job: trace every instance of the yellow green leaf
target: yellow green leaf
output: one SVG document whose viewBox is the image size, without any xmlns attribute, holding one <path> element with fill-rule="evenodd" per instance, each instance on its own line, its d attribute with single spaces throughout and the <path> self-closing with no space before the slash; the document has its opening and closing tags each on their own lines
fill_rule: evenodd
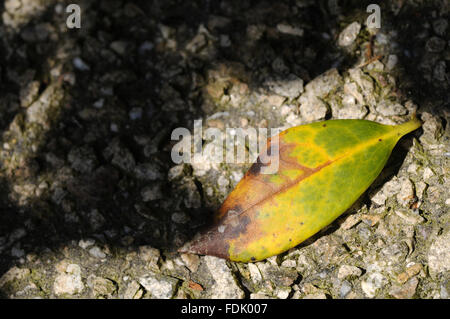
<svg viewBox="0 0 450 319">
<path fill-rule="evenodd" d="M 268 164 L 261 155 L 226 199 L 216 214 L 213 223 L 179 251 L 208 255 L 212 255 L 231 260 L 245 262 L 261 260 L 283 252 L 299 244 L 331 223 L 354 203 L 370 185 L 380 173 L 399 139 L 406 134 L 420 127 L 420 121 L 415 118 L 401 125 L 391 126 L 365 120 L 331 120 L 293 127 L 282 132 L 267 142 L 267 149 L 278 149 L 279 169 L 275 174 L 262 174 L 261 169 Z"/>
</svg>

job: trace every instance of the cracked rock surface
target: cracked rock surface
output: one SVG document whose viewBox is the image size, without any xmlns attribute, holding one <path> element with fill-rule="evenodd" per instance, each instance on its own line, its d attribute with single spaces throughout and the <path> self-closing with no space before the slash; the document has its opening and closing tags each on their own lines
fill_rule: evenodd
<svg viewBox="0 0 450 319">
<path fill-rule="evenodd" d="M 381 4 L 381 29 L 368 28 L 366 8 L 357 1 L 347 1 L 344 8 L 331 1 L 238 1 L 78 1 L 82 9 L 81 29 L 67 30 L 65 8 L 71 1 L 41 0 L 6 0 L 0 6 L 0 131 L 0 296 L 6 298 L 332 298 L 449 298 L 450 289 L 450 142 L 450 75 L 450 46 L 449 7 L 445 1 L 404 1 Z M 213 156 L 200 156 L 193 164 L 177 164 L 171 161 L 172 131 L 180 126 L 189 130 L 214 128 L 226 134 L 214 141 L 225 148 L 235 128 L 285 128 L 326 119 L 365 119 L 391 125 L 404 122 L 416 113 L 424 126 L 400 140 L 381 175 L 355 205 L 323 231 L 289 251 L 260 262 L 246 264 L 229 262 L 215 257 L 180 254 L 175 252 L 202 227 L 251 165 L 219 163 Z M 204 134 L 201 141 L 205 150 L 213 142 Z"/>
</svg>

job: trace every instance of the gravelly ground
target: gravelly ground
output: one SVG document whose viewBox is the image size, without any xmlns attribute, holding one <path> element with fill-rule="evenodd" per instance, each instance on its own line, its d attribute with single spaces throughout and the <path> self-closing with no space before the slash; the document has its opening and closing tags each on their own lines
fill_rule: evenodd
<svg viewBox="0 0 450 319">
<path fill-rule="evenodd" d="M 366 23 L 368 2 L 354 1 L 276 1 L 102 1 L 7 0 L 1 4 L 0 45 L 0 129 L 3 137 L 0 147 L 0 295 L 10 298 L 445 298 L 450 293 L 449 160 L 449 92 L 450 34 L 448 1 L 392 1 L 381 6 L 381 29 L 368 29 Z M 193 120 L 203 119 L 203 128 L 215 127 L 225 131 L 226 127 L 284 128 L 330 118 L 363 118 L 389 124 L 405 122 L 414 112 L 422 119 L 424 127 L 402 139 L 380 177 L 354 207 L 318 235 L 286 253 L 262 262 L 246 264 L 226 262 L 218 258 L 176 254 L 175 249 L 190 239 L 241 178 L 249 165 L 215 164 L 206 157 L 191 165 L 175 165 L 170 158 L 172 129 L 182 126 L 193 130 Z M 76 2 L 82 6 L 82 28 L 69 30 L 66 25 L 66 4 Z"/>
</svg>

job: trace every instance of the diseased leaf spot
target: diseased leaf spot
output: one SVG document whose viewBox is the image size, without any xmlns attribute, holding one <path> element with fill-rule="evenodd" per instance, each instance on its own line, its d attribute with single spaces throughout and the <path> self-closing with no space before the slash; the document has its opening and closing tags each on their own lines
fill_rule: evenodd
<svg viewBox="0 0 450 319">
<path fill-rule="evenodd" d="M 260 172 L 263 165 L 263 163 L 261 162 L 259 157 L 258 157 L 256 162 L 251 166 L 247 174 L 250 176 L 257 176 Z"/>
<path fill-rule="evenodd" d="M 261 167 L 266 166 L 272 164 L 270 163 L 271 157 L 276 154 L 272 154 L 273 152 L 271 145 L 269 144 L 268 148 L 264 151 L 258 156 L 256 161 L 250 168 L 247 174 L 250 176 L 256 176 L 260 174 L 261 172 Z M 261 156 L 263 159 L 263 161 L 261 161 Z"/>
<path fill-rule="evenodd" d="M 234 217 L 238 215 L 239 215 L 239 211 L 235 210 L 232 210 L 232 209 L 227 212 L 227 217 Z"/>
</svg>

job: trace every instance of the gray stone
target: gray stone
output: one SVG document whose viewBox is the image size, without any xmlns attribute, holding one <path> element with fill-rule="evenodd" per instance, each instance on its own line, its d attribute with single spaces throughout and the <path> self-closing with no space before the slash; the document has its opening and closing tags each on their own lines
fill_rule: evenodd
<svg viewBox="0 0 450 319">
<path fill-rule="evenodd" d="M 190 254 L 181 254 L 180 256 L 183 262 L 186 266 L 191 272 L 196 272 L 198 269 L 200 263 L 200 259 L 198 255 Z"/>
<path fill-rule="evenodd" d="M 358 89 L 358 85 L 354 82 L 349 82 L 351 83 L 345 83 L 344 86 L 344 92 L 345 94 L 343 98 L 342 104 L 345 106 L 355 106 L 356 103 L 362 105 L 365 103 L 364 98 Z"/>
<path fill-rule="evenodd" d="M 374 298 L 376 295 L 377 291 L 385 285 L 387 284 L 387 280 L 382 274 L 375 272 L 373 273 L 367 274 L 366 279 L 361 282 L 361 287 L 365 295 L 370 298 Z"/>
<path fill-rule="evenodd" d="M 425 167 L 423 171 L 423 179 L 426 181 L 433 177 L 434 176 L 434 172 L 429 167 Z"/>
<path fill-rule="evenodd" d="M 98 163 L 97 158 L 94 151 L 91 147 L 87 146 L 78 147 L 74 148 L 69 152 L 68 156 L 68 160 L 71 164 L 72 168 L 77 171 L 83 173 L 89 173 L 93 171 Z"/>
<path fill-rule="evenodd" d="M 223 47 L 230 47 L 231 45 L 231 41 L 229 36 L 227 35 L 220 35 L 220 46 Z"/>
<path fill-rule="evenodd" d="M 82 249 L 85 249 L 89 247 L 94 245 L 95 244 L 95 240 L 93 239 L 81 239 L 78 244 Z"/>
<path fill-rule="evenodd" d="M 433 70 L 433 78 L 439 81 L 445 81 L 447 78 L 447 71 L 446 62 L 444 61 L 438 61 L 435 66 Z"/>
<path fill-rule="evenodd" d="M 388 60 L 386 66 L 388 70 L 391 70 L 397 65 L 398 61 L 398 56 L 394 54 L 392 54 L 388 56 Z"/>
<path fill-rule="evenodd" d="M 274 293 L 275 296 L 279 299 L 287 299 L 289 297 L 291 290 L 291 288 L 289 287 L 281 287 L 277 289 L 276 289 Z"/>
<path fill-rule="evenodd" d="M 56 276 L 53 287 L 53 290 L 56 295 L 61 295 L 65 294 L 72 295 L 83 292 L 84 286 L 81 276 L 81 269 L 79 265 L 75 264 L 68 264 L 63 271 Z"/>
<path fill-rule="evenodd" d="M 160 258 L 160 251 L 157 249 L 150 246 L 140 246 L 139 249 L 139 257 L 147 263 L 150 268 L 158 268 L 158 262 Z"/>
<path fill-rule="evenodd" d="M 140 55 L 143 55 L 150 51 L 152 51 L 154 47 L 154 44 L 152 42 L 148 41 L 144 41 L 139 47 L 138 51 Z"/>
<path fill-rule="evenodd" d="M 348 70 L 351 79 L 358 85 L 362 95 L 364 99 L 364 103 L 359 102 L 362 104 L 367 104 L 370 106 L 375 106 L 377 102 L 374 92 L 374 81 L 371 77 L 364 73 L 361 69 L 356 67 Z"/>
<path fill-rule="evenodd" d="M 154 163 L 140 163 L 135 166 L 134 172 L 137 178 L 141 180 L 150 181 L 161 180 L 164 178 L 164 174 L 162 172 L 162 168 L 158 165 Z"/>
<path fill-rule="evenodd" d="M 410 179 L 405 177 L 400 177 L 399 180 L 400 185 L 400 189 L 396 196 L 399 203 L 406 207 L 409 207 L 409 204 L 413 201 L 415 197 L 414 186 Z"/>
<path fill-rule="evenodd" d="M 305 86 L 305 92 L 299 97 L 300 109 L 300 114 L 305 122 L 311 122 L 324 119 L 328 111 L 328 108 L 321 98 L 325 98 L 325 96 L 338 87 L 341 81 L 341 77 L 336 69 L 332 69 L 315 78 Z"/>
<path fill-rule="evenodd" d="M 178 280 L 174 278 L 158 275 L 150 273 L 138 279 L 139 282 L 146 290 L 152 298 L 159 299 L 169 299 L 173 297 L 175 293 Z"/>
<path fill-rule="evenodd" d="M 295 75 L 294 74 L 290 74 L 285 77 L 267 80 L 264 84 L 273 92 L 279 95 L 292 99 L 298 97 L 303 91 L 303 80 Z"/>
<path fill-rule="evenodd" d="M 188 208 L 197 208 L 201 207 L 201 197 L 199 192 L 195 183 L 192 179 L 188 178 L 184 178 L 182 184 L 180 188 L 184 195 L 184 205 Z"/>
<path fill-rule="evenodd" d="M 7 0 L 4 5 L 6 10 L 9 12 L 13 12 L 19 9 L 22 5 L 22 0 Z"/>
<path fill-rule="evenodd" d="M 426 50 L 430 52 L 435 53 L 443 51 L 446 45 L 446 41 L 437 37 L 431 37 L 427 42 L 425 46 Z"/>
<path fill-rule="evenodd" d="M 270 299 L 270 296 L 266 295 L 268 294 L 260 293 L 254 293 L 250 294 L 250 299 Z"/>
<path fill-rule="evenodd" d="M 155 184 L 153 185 L 144 187 L 141 191 L 142 200 L 145 202 L 161 199 L 163 198 L 162 188 L 160 184 Z"/>
<path fill-rule="evenodd" d="M 383 100 L 376 107 L 377 112 L 384 116 L 404 115 L 408 112 L 407 111 L 403 106 L 397 103 L 393 104 L 387 102 Z"/>
<path fill-rule="evenodd" d="M 181 224 L 185 224 L 190 221 L 190 217 L 184 212 L 176 212 L 171 215 L 171 220 L 176 223 Z"/>
<path fill-rule="evenodd" d="M 351 45 L 356 39 L 359 33 L 361 28 L 361 24 L 357 22 L 354 22 L 350 24 L 339 34 L 338 42 L 339 46 L 345 47 Z"/>
<path fill-rule="evenodd" d="M 441 19 L 434 20 L 432 24 L 434 32 L 440 36 L 444 36 L 448 26 L 448 20 L 444 18 L 443 18 Z"/>
<path fill-rule="evenodd" d="M 345 220 L 341 225 L 340 227 L 344 230 L 347 230 L 358 224 L 361 220 L 361 215 L 359 214 L 353 214 L 348 216 L 347 216 Z"/>
<path fill-rule="evenodd" d="M 16 241 L 24 237 L 26 234 L 27 233 L 25 229 L 23 228 L 18 228 L 16 229 L 10 233 L 9 237 L 9 241 L 12 242 Z"/>
<path fill-rule="evenodd" d="M 94 257 L 97 258 L 102 259 L 106 257 L 106 255 L 99 247 L 95 246 L 89 250 L 89 254 Z"/>
<path fill-rule="evenodd" d="M 432 140 L 436 139 L 439 135 L 439 133 L 442 129 L 442 124 L 440 120 L 435 116 L 427 112 L 423 112 L 421 116 L 423 123 L 422 127 L 424 131 L 424 136 L 420 138 L 423 142 L 427 142 L 423 139 L 427 138 L 431 140 Z"/>
<path fill-rule="evenodd" d="M 343 281 L 340 288 L 339 293 L 340 298 L 344 298 L 351 292 L 352 288 L 351 284 L 347 281 Z"/>
<path fill-rule="evenodd" d="M 396 215 L 397 215 L 401 218 L 407 223 L 412 225 L 416 225 L 424 222 L 425 220 L 424 218 L 417 213 L 414 212 L 409 210 L 401 209 L 396 209 L 395 211 Z"/>
<path fill-rule="evenodd" d="M 138 107 L 133 107 L 129 112 L 129 118 L 134 121 L 134 120 L 138 120 L 142 118 L 143 112 L 142 108 Z"/>
<path fill-rule="evenodd" d="M 285 24 L 279 23 L 281 24 L 277 24 L 277 30 L 281 33 L 295 36 L 299 36 L 299 37 L 303 36 L 304 32 L 304 30 L 300 28 Z"/>
<path fill-rule="evenodd" d="M 73 64 L 75 68 L 81 71 L 88 71 L 90 70 L 90 66 L 79 57 L 75 57 L 73 60 Z"/>
<path fill-rule="evenodd" d="M 38 81 L 33 81 L 24 86 L 20 91 L 20 103 L 22 107 L 27 107 L 29 106 L 38 98 L 39 94 L 40 82 Z"/>
<path fill-rule="evenodd" d="M 94 209 L 89 212 L 89 218 L 90 226 L 91 226 L 93 230 L 98 230 L 103 226 L 105 222 L 105 218 L 103 216 L 97 209 Z"/>
<path fill-rule="evenodd" d="M 398 178 L 395 175 L 392 179 L 384 184 L 381 189 L 379 189 L 376 193 L 372 194 L 371 201 L 378 205 L 384 205 L 388 197 L 398 194 L 401 188 L 401 185 Z"/>
<path fill-rule="evenodd" d="M 110 44 L 110 47 L 113 51 L 122 56 L 126 54 L 127 52 L 127 48 L 129 47 L 129 43 L 124 41 L 115 41 Z"/>
<path fill-rule="evenodd" d="M 245 294 L 239 287 L 237 284 L 233 274 L 227 265 L 225 260 L 212 256 L 205 256 L 204 259 L 209 270 L 215 282 L 211 289 L 211 298 L 218 299 L 237 299 L 244 298 Z"/>
<path fill-rule="evenodd" d="M 206 47 L 207 43 L 207 39 L 205 35 L 206 34 L 198 33 L 197 35 L 193 37 L 191 41 L 187 44 L 185 48 L 189 51 L 193 53 L 199 52 Z"/>
<path fill-rule="evenodd" d="M 437 277 L 440 273 L 444 273 L 450 271 L 450 231 L 447 232 L 437 237 L 432 244 L 429 250 L 428 255 L 428 264 L 430 273 L 433 277 Z"/>
<path fill-rule="evenodd" d="M 449 284 L 449 280 L 447 280 L 442 283 L 441 282 L 440 291 L 440 298 L 443 299 L 449 299 L 450 296 L 449 295 L 448 289 L 450 285 Z"/>
<path fill-rule="evenodd" d="M 376 41 L 380 44 L 385 45 L 389 43 L 389 38 L 386 34 L 382 32 L 378 32 L 375 38 L 376 38 Z"/>
<path fill-rule="evenodd" d="M 124 293 L 123 298 L 126 299 L 139 299 L 142 297 L 143 293 L 141 287 L 137 281 L 133 280 L 127 287 Z"/>
<path fill-rule="evenodd" d="M 301 96 L 309 97 L 311 96 L 323 98 L 332 91 L 341 86 L 342 78 L 337 70 L 338 69 L 333 68 L 329 70 L 318 76 L 312 80 L 304 88 L 305 92 Z"/>
<path fill-rule="evenodd" d="M 287 259 L 283 261 L 280 266 L 286 268 L 296 268 L 297 266 L 297 261 L 293 259 Z"/>
<path fill-rule="evenodd" d="M 183 177 L 187 169 L 186 168 L 187 165 L 185 164 L 180 164 L 170 168 L 168 174 L 168 179 L 169 181 L 173 181 L 179 179 Z"/>
<path fill-rule="evenodd" d="M 393 264 L 397 264 L 405 261 L 408 251 L 409 248 L 404 243 L 400 242 L 397 242 L 390 245 L 384 245 L 381 251 L 383 255 L 383 260 L 387 262 L 391 262 Z"/>
<path fill-rule="evenodd" d="M 103 156 L 107 159 L 111 159 L 111 163 L 123 170 L 130 173 L 134 172 L 135 166 L 135 160 L 133 155 L 127 148 L 122 145 L 118 139 L 114 139 L 103 152 Z"/>
<path fill-rule="evenodd" d="M 12 247 L 11 250 L 11 256 L 13 257 L 20 258 L 24 256 L 25 255 L 25 251 L 24 250 L 20 248 L 20 243 L 18 243 Z"/>
<path fill-rule="evenodd" d="M 338 112 L 336 116 L 336 118 L 341 119 L 362 119 L 367 115 L 368 111 L 366 107 L 364 106 L 359 105 L 355 105 L 353 106 L 346 106 L 338 110 Z"/>
<path fill-rule="evenodd" d="M 5 273 L 0 277 L 0 289 L 4 287 L 8 283 L 20 281 L 24 279 L 29 275 L 31 274 L 31 273 L 30 269 L 24 268 L 19 268 L 15 266 L 11 268 Z"/>
<path fill-rule="evenodd" d="M 248 269 L 250 273 L 250 275 L 252 279 L 255 283 L 259 283 L 262 281 L 262 277 L 261 273 L 259 269 L 255 263 L 249 263 L 248 265 Z"/>
<path fill-rule="evenodd" d="M 87 282 L 88 286 L 92 289 L 94 296 L 104 298 L 110 298 L 115 294 L 117 293 L 117 288 L 113 281 L 109 279 L 92 275 L 88 277 Z"/>
<path fill-rule="evenodd" d="M 318 293 L 310 294 L 306 295 L 303 299 L 327 299 L 326 294 L 322 292 L 316 292 Z"/>
<path fill-rule="evenodd" d="M 311 98 L 303 102 L 300 106 L 300 112 L 303 119 L 307 122 L 312 122 L 325 119 L 328 109 L 326 105 L 319 99 L 314 97 L 311 97 Z"/>
<path fill-rule="evenodd" d="M 102 98 L 93 103 L 93 105 L 94 107 L 99 109 L 103 108 L 105 100 L 106 99 Z"/>
<path fill-rule="evenodd" d="M 354 276 L 357 277 L 361 276 L 362 272 L 363 271 L 359 268 L 355 266 L 347 265 L 342 265 L 339 269 L 337 277 L 342 280 L 350 276 Z"/>
<path fill-rule="evenodd" d="M 417 278 L 415 277 L 406 282 L 404 285 L 400 286 L 393 286 L 390 290 L 390 294 L 396 298 L 397 299 L 410 299 L 415 295 L 417 286 L 419 282 Z"/>
<path fill-rule="evenodd" d="M 271 63 L 272 69 L 277 73 L 282 74 L 286 74 L 289 72 L 289 68 L 286 65 L 282 57 L 277 57 L 272 61 L 272 65 Z"/>
</svg>

